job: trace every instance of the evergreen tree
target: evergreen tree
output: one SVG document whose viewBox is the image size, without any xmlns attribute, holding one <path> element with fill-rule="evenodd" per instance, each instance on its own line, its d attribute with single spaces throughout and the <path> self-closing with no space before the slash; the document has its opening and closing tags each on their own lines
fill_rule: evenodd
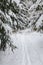
<svg viewBox="0 0 43 65">
<path fill-rule="evenodd" d="M 5 51 L 7 43 L 11 48 L 13 44 L 11 43 L 9 34 L 11 34 L 9 32 L 11 31 L 8 29 L 6 29 L 7 24 L 11 29 L 13 29 L 13 25 L 15 17 L 14 17 L 8 13 L 10 12 L 8 11 L 12 11 L 12 13 L 16 13 L 14 14 L 18 13 L 18 7 L 16 3 L 14 1 L 12 4 L 12 0 L 8 1 L 10 0 L 0 0 L 0 42 L 1 40 L 0 45 L 0 49 L 4 51 Z M 14 48 L 16 48 L 15 45 Z M 13 49 L 13 48 L 12 47 L 12 49 Z"/>
<path fill-rule="evenodd" d="M 41 16 L 42 16 L 42 13 L 43 13 L 43 4 L 41 0 L 39 3 L 37 3 L 38 2 L 38 0 L 20 0 L 20 4 L 18 6 L 16 2 L 11 0 L 0 0 L 0 49 L 5 50 L 6 48 L 7 43 L 12 47 L 13 45 L 11 44 L 10 37 L 9 35 L 12 31 L 16 32 L 18 30 L 20 29 L 21 30 L 25 29 L 25 28 L 30 28 L 31 29 L 31 31 L 41 31 L 42 30 L 43 31 L 43 20 L 42 21 L 40 21 L 40 25 L 38 25 L 38 27 L 37 27 L 38 20 L 40 19 Z M 6 27 L 7 25 L 9 28 Z M 11 30 L 8 29 L 11 28 Z M 12 31 L 11 30 L 12 30 Z M 13 48 L 14 48 L 14 47 Z"/>
</svg>

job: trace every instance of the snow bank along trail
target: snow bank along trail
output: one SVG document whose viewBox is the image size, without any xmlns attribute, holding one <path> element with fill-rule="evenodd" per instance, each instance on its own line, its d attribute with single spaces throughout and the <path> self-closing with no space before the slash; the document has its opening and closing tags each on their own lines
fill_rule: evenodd
<svg viewBox="0 0 43 65">
<path fill-rule="evenodd" d="M 11 64 L 16 65 L 43 65 L 43 34 L 38 33 L 34 32 L 30 33 L 25 31 L 22 33 L 18 33 L 11 35 L 13 42 L 14 40 L 13 44 L 17 46 L 17 49 L 14 50 L 14 52 L 13 54 L 10 49 L 9 51 L 7 50 L 4 52 L 0 51 L 0 65 L 13 65 Z"/>
</svg>

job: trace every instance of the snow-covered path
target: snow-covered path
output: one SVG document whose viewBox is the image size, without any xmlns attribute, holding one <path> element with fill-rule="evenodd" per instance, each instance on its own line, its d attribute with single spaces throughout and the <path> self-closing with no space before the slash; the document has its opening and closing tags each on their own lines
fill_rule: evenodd
<svg viewBox="0 0 43 65">
<path fill-rule="evenodd" d="M 14 42 L 14 43 L 18 48 L 14 50 L 14 53 L 13 53 L 10 51 L 6 51 L 4 52 L 0 51 L 0 65 L 13 65 L 11 64 L 16 65 L 43 65 L 43 34 L 38 33 L 34 32 L 33 33 L 29 33 L 25 32 L 27 33 L 19 33 L 12 35 L 11 35 Z"/>
</svg>

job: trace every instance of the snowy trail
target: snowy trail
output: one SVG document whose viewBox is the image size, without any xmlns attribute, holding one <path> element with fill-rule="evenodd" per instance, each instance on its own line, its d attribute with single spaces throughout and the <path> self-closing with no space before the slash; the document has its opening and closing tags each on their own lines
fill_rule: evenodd
<svg viewBox="0 0 43 65">
<path fill-rule="evenodd" d="M 14 42 L 14 44 L 19 48 L 13 51 L 15 52 L 13 53 L 10 51 L 6 51 L 5 53 L 0 51 L 0 65 L 13 65 L 11 64 L 16 65 L 43 65 L 43 34 L 37 33 L 36 32 L 30 33 L 25 32 L 23 33 L 18 33 L 11 36 Z"/>
<path fill-rule="evenodd" d="M 23 34 L 22 38 L 23 42 L 22 40 L 23 44 L 22 42 L 23 52 L 23 60 L 22 65 L 31 65 L 31 64 L 28 52 L 25 41 L 25 36 Z"/>
</svg>

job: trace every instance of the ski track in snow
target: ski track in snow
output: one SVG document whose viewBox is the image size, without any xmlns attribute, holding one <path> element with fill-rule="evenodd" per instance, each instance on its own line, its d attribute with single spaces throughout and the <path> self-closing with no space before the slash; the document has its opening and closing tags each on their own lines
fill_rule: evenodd
<svg viewBox="0 0 43 65">
<path fill-rule="evenodd" d="M 9 51 L 5 51 L 5 52 L 0 51 L 0 65 L 13 65 L 11 64 L 16 65 L 43 65 L 43 34 L 38 33 L 34 32 L 32 33 L 19 33 L 12 35 L 11 36 L 14 42 L 14 44 L 18 47 L 16 50 L 15 49 L 13 54 L 9 49 Z"/>
</svg>

